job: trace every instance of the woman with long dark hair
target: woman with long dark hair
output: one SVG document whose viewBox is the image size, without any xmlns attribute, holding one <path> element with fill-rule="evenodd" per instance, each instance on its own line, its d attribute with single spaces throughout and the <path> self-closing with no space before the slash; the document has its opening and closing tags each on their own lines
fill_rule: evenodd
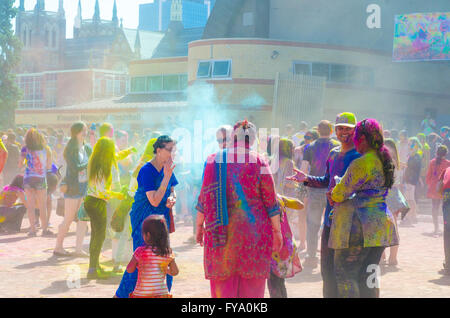
<svg viewBox="0 0 450 318">
<path fill-rule="evenodd" d="M 334 208 L 332 215 L 332 223 L 328 245 L 335 250 L 334 264 L 339 297 L 352 298 L 365 297 L 370 298 L 379 296 L 378 273 L 378 266 L 385 247 L 398 245 L 398 230 L 393 216 L 387 207 L 386 198 L 389 189 L 393 186 L 395 166 L 388 150 L 384 145 L 383 132 L 379 123 L 373 119 L 365 119 L 356 125 L 354 140 L 356 149 L 362 156 L 351 163 L 341 180 L 327 195 Z"/>
<path fill-rule="evenodd" d="M 64 239 L 72 223 L 75 219 L 76 214 L 80 207 L 83 199 L 87 191 L 87 169 L 89 158 L 92 152 L 91 147 L 85 141 L 87 134 L 87 126 L 82 122 L 77 122 L 71 126 L 71 138 L 67 144 L 63 152 L 64 158 L 67 164 L 66 173 L 64 182 L 68 188 L 64 194 L 65 201 L 64 204 L 65 210 L 64 219 L 59 227 L 54 254 L 58 256 L 64 256 L 70 254 L 63 249 L 63 245 Z M 82 249 L 83 240 L 86 233 L 87 225 L 87 221 L 83 221 L 79 220 L 77 223 L 75 255 L 82 256 L 85 254 Z"/>
<path fill-rule="evenodd" d="M 166 224 L 170 225 L 173 220 L 170 213 L 170 209 L 175 205 L 176 197 L 174 188 L 178 183 L 173 171 L 175 167 L 173 163 L 173 155 L 175 151 L 175 141 L 167 135 L 159 136 L 153 146 L 154 157 L 141 168 L 137 177 L 138 188 L 135 194 L 130 217 L 132 227 L 133 249 L 135 251 L 141 246 L 145 244 L 142 236 L 141 229 L 144 220 L 150 215 L 158 214 L 164 216 Z M 138 277 L 138 270 L 131 273 L 125 272 L 119 287 L 116 292 L 115 297 L 122 298 L 128 298 L 130 294 L 135 288 Z M 166 278 L 168 290 L 170 292 L 173 278 L 168 274 Z"/>
</svg>

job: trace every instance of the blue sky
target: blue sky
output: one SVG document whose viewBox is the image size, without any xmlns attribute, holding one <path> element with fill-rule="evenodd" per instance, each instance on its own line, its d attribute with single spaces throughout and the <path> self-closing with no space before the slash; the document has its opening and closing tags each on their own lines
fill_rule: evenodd
<svg viewBox="0 0 450 318">
<path fill-rule="evenodd" d="M 137 28 L 139 20 L 139 4 L 148 3 L 152 3 L 154 0 L 117 0 L 118 17 L 123 19 L 124 28 Z M 73 36 L 73 29 L 74 19 L 77 13 L 78 0 L 64 0 L 64 7 L 66 14 L 66 21 L 67 37 L 70 38 Z M 99 0 L 101 19 L 107 20 L 111 20 L 114 0 Z M 91 19 L 94 13 L 95 0 L 81 0 L 82 10 L 82 15 L 83 19 Z M 45 0 L 46 7 L 46 11 L 57 11 L 58 7 L 58 0 Z M 25 0 L 25 10 L 33 10 L 36 0 Z M 17 0 L 15 2 L 15 6 L 18 7 L 21 1 Z"/>
</svg>

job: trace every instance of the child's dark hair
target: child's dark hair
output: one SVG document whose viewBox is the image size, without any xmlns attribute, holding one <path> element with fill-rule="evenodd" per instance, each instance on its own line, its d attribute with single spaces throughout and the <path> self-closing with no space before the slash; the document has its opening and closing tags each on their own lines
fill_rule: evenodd
<svg viewBox="0 0 450 318">
<path fill-rule="evenodd" d="M 22 189 L 24 189 L 24 181 L 23 175 L 19 174 L 20 175 L 16 175 L 10 184 L 10 186 L 15 187 Z"/>
<path fill-rule="evenodd" d="M 150 247 L 155 254 L 159 256 L 167 256 L 171 254 L 170 244 L 169 239 L 169 233 L 166 222 L 164 216 L 160 215 L 151 215 L 143 221 L 142 228 L 142 234 L 145 239 L 145 234 L 148 233 L 150 234 L 149 241 L 145 241 L 146 247 Z"/>
</svg>

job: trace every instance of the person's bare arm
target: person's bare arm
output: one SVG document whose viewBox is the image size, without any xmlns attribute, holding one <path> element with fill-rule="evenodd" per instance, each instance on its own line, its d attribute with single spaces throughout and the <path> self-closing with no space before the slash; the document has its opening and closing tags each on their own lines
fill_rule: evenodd
<svg viewBox="0 0 450 318">
<path fill-rule="evenodd" d="M 204 220 L 205 218 L 203 213 L 199 212 L 197 212 L 196 225 L 196 242 L 202 246 L 203 246 L 204 242 L 203 243 L 204 226 L 203 228 Z"/>
<path fill-rule="evenodd" d="M 128 265 L 127 266 L 126 271 L 129 273 L 133 273 L 136 269 L 137 265 L 137 261 L 135 257 L 133 256 Z"/>
<path fill-rule="evenodd" d="M 174 276 L 178 275 L 179 271 L 178 267 L 175 261 L 175 259 L 174 259 L 169 263 L 168 268 L 167 274 Z"/>
</svg>

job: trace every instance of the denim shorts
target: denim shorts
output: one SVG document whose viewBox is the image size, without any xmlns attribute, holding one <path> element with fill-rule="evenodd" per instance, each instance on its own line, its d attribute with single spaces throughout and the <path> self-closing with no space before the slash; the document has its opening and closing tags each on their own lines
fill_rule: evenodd
<svg viewBox="0 0 450 318">
<path fill-rule="evenodd" d="M 87 182 L 83 182 L 85 183 L 79 183 L 79 190 L 78 194 L 74 195 L 70 195 L 64 194 L 64 198 L 75 199 L 79 199 L 85 197 L 87 192 Z"/>
<path fill-rule="evenodd" d="M 24 188 L 27 189 L 45 190 L 47 189 L 47 185 L 46 178 L 44 177 L 35 177 L 34 176 L 30 177 L 24 178 Z"/>
</svg>

